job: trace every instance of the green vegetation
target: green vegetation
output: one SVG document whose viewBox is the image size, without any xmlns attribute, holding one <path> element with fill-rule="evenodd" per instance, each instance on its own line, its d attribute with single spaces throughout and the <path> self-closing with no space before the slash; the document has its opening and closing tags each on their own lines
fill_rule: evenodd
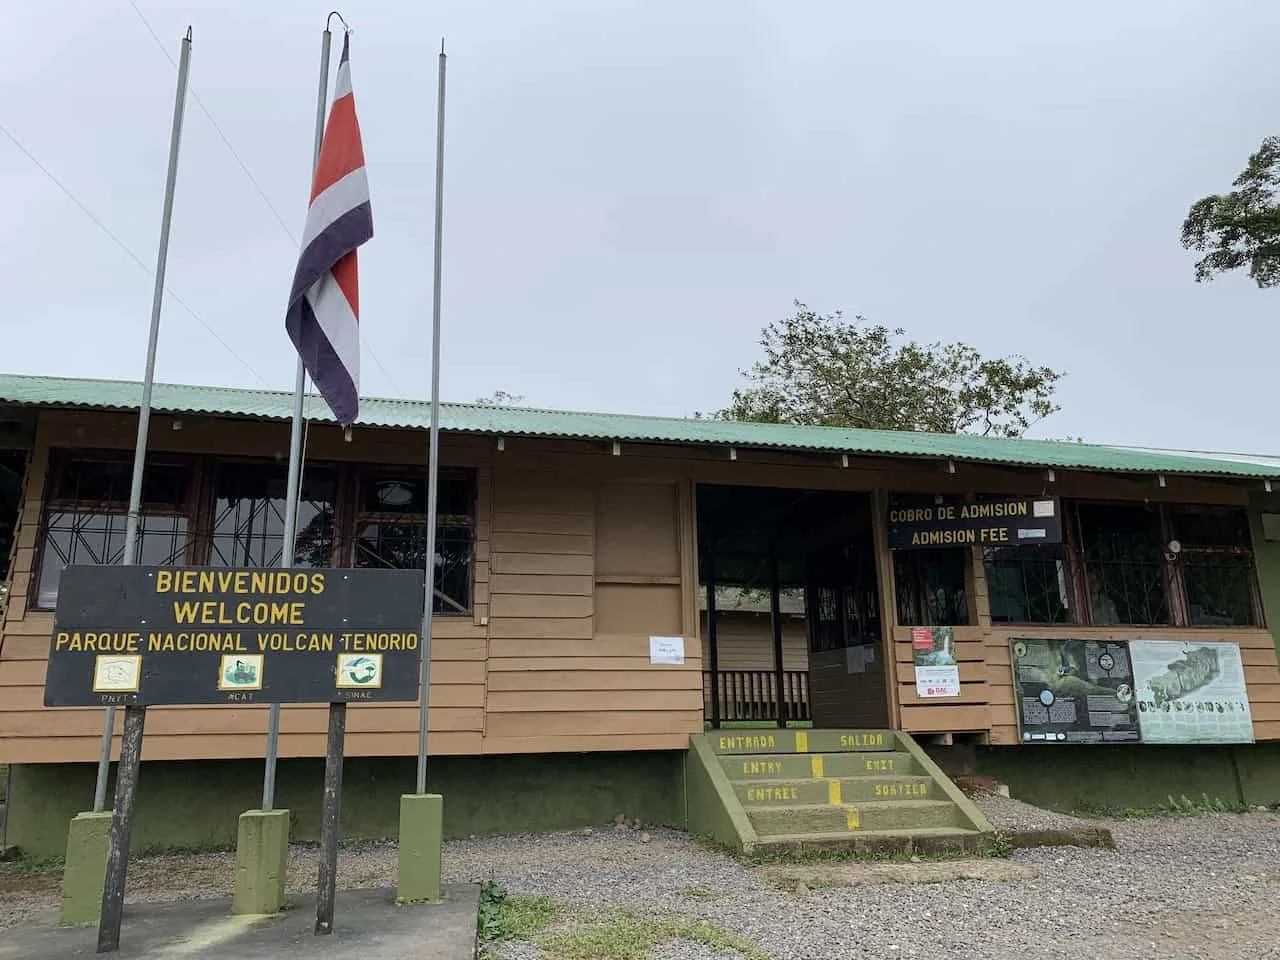
<svg viewBox="0 0 1280 960">
<path fill-rule="evenodd" d="M 53 856 L 36 858 L 20 856 L 14 860 L 0 863 L 0 875 L 34 875 L 54 873 L 59 873 L 65 868 L 65 858 L 61 856 Z"/>
<path fill-rule="evenodd" d="M 1103 819 L 1137 819 L 1162 816 L 1192 816 L 1210 813 L 1239 813 L 1247 811 L 1248 806 L 1240 801 L 1226 800 L 1217 796 L 1211 798 L 1207 793 L 1202 793 L 1200 797 L 1193 799 L 1183 795 L 1176 797 L 1170 795 L 1167 800 L 1152 807 L 1124 807 L 1086 802 L 1079 803 L 1073 812 L 1080 816 Z"/>
<path fill-rule="evenodd" d="M 545 960 L 648 960 L 653 949 L 663 943 L 678 940 L 697 942 L 716 950 L 736 953 L 744 960 L 769 960 L 769 956 L 753 944 L 708 922 L 676 914 L 667 914 L 654 918 L 645 918 L 628 911 L 615 909 L 595 910 L 591 915 L 575 913 L 566 905 L 547 897 L 533 896 L 508 896 L 503 888 L 491 881 L 482 885 L 478 926 L 483 958 L 496 956 L 490 946 L 503 941 L 530 941 L 538 945 Z M 564 928 L 552 933 L 547 929 L 557 921 L 568 921 Z"/>
</svg>

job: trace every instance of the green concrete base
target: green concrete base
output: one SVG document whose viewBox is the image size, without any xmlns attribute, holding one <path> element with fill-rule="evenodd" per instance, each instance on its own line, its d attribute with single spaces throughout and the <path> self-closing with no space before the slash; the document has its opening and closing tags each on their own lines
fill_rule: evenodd
<svg viewBox="0 0 1280 960">
<path fill-rule="evenodd" d="M 105 870 L 109 852 L 111 827 L 113 815 L 111 811 L 78 813 L 71 821 L 67 836 L 62 899 L 59 921 L 64 924 L 87 924 L 98 923 L 105 881 Z"/>
<path fill-rule="evenodd" d="M 400 796 L 399 863 L 397 897 L 398 902 L 438 902 L 441 896 L 441 883 L 443 828 L 443 798 L 438 793 Z"/>
<path fill-rule="evenodd" d="M 290 815 L 288 810 L 250 810 L 240 814 L 232 906 L 232 914 L 275 914 L 283 907 L 288 852 Z"/>
</svg>

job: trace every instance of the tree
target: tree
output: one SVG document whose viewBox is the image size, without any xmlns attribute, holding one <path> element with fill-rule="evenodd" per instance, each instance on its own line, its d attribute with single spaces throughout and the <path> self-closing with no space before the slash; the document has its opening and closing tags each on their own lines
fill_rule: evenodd
<svg viewBox="0 0 1280 960">
<path fill-rule="evenodd" d="M 962 343 L 924 345 L 902 339 L 905 331 L 874 324 L 859 316 L 848 322 L 840 312 L 822 316 L 798 301 L 794 315 L 765 327 L 760 342 L 766 357 L 743 373 L 751 385 L 734 391 L 731 405 L 718 416 L 736 420 L 1018 437 L 1033 424 L 1060 409 L 1051 399 L 1061 374 L 1047 367 L 1032 366 L 1024 358 L 984 359 L 975 348 Z"/>
<path fill-rule="evenodd" d="M 1210 280 L 1217 275 L 1245 267 L 1250 278 L 1262 289 L 1280 284 L 1280 200 L 1275 192 L 1280 180 L 1280 137 L 1268 137 L 1248 160 L 1244 170 L 1232 183 L 1237 189 L 1222 195 L 1206 196 L 1193 204 L 1182 226 L 1182 246 L 1205 254 L 1195 265 L 1195 278 L 1198 283 Z"/>
</svg>

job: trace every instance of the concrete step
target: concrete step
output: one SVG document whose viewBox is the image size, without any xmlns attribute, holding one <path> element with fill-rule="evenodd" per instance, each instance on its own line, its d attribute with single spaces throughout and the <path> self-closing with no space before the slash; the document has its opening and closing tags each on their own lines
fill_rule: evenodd
<svg viewBox="0 0 1280 960">
<path fill-rule="evenodd" d="M 898 745 L 892 730 L 805 730 L 787 729 L 765 730 L 740 730 L 722 729 L 709 733 L 712 749 L 719 754 L 814 753 L 831 753 L 861 751 L 894 751 Z"/>
<path fill-rule="evenodd" d="M 723 755 L 719 759 L 722 768 L 731 781 L 740 782 L 775 779 L 795 779 L 833 777 L 920 775 L 925 773 L 910 753 L 895 751 L 792 754 Z"/>
<path fill-rule="evenodd" d="M 781 834 L 761 838 L 752 851 L 756 856 L 784 854 L 792 856 L 802 856 L 833 852 L 918 854 L 933 855 L 953 853 L 979 854 L 983 852 L 983 836 L 973 829 L 934 827 L 929 828 L 785 835 Z"/>
<path fill-rule="evenodd" d="M 734 789 L 739 799 L 746 807 L 805 804 L 814 805 L 824 804 L 835 805 L 892 800 L 921 800 L 934 799 L 938 796 L 931 778 L 927 776 L 868 776 L 846 778 L 806 779 L 765 779 L 734 783 Z"/>
<path fill-rule="evenodd" d="M 967 820 L 957 806 L 949 801 L 933 800 L 907 801 L 876 801 L 835 806 L 828 804 L 798 804 L 746 807 L 746 814 L 760 837 L 847 832 L 873 830 L 907 830 L 931 827 L 960 828 L 967 826 Z"/>
</svg>

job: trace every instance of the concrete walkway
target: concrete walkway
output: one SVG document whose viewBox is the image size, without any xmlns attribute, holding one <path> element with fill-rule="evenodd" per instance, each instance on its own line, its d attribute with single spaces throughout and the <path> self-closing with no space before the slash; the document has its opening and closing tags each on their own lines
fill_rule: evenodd
<svg viewBox="0 0 1280 960">
<path fill-rule="evenodd" d="M 228 899 L 127 905 L 117 954 L 96 954 L 97 927 L 59 928 L 53 916 L 0 933 L 0 960 L 62 960 L 101 956 L 132 960 L 228 960 L 287 960 L 292 957 L 322 960 L 475 960 L 479 886 L 474 884 L 446 885 L 442 904 L 396 906 L 393 889 L 338 892 L 334 934 L 324 937 L 314 936 L 314 901 L 295 897 L 292 908 L 272 917 L 231 917 Z"/>
</svg>

